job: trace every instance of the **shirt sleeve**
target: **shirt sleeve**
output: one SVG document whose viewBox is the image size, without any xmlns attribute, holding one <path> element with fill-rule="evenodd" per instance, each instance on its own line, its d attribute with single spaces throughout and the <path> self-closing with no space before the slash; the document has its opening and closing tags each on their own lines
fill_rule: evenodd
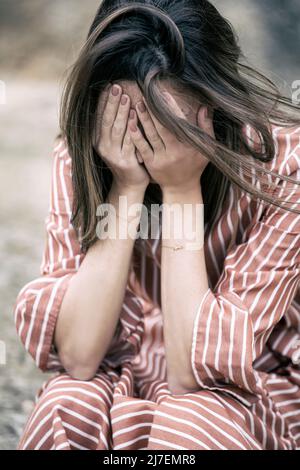
<svg viewBox="0 0 300 470">
<path fill-rule="evenodd" d="M 72 180 L 72 161 L 67 149 L 65 141 L 61 140 L 53 151 L 53 161 L 50 192 L 49 211 L 45 219 L 45 245 L 40 270 L 40 276 L 29 282 L 19 291 L 14 306 L 14 316 L 17 332 L 25 348 L 33 358 L 37 366 L 43 371 L 59 371 L 64 370 L 53 342 L 54 330 L 64 295 L 72 278 L 78 270 L 85 256 L 74 228 L 70 221 L 73 197 Z M 128 282 L 126 289 L 120 317 L 110 349 L 103 361 L 112 366 L 118 366 L 121 360 L 132 357 L 139 349 L 143 327 L 143 299 L 136 294 L 133 284 Z"/>
<path fill-rule="evenodd" d="M 231 247 L 226 255 L 221 275 L 214 289 L 209 288 L 201 301 L 194 321 L 191 360 L 193 373 L 198 384 L 204 388 L 222 390 L 240 399 L 244 404 L 249 405 L 257 400 L 262 393 L 264 374 L 253 369 L 253 361 L 260 355 L 267 340 L 275 326 L 284 315 L 296 294 L 300 279 L 300 214 L 278 209 L 277 207 L 262 202 L 263 211 L 251 229 L 245 242 Z M 286 139 L 286 145 L 280 140 L 281 157 L 287 158 L 285 165 L 279 165 L 286 175 L 300 180 L 299 131 Z M 293 200 L 298 202 L 293 206 L 299 211 L 300 189 L 299 183 L 290 194 Z"/>
</svg>

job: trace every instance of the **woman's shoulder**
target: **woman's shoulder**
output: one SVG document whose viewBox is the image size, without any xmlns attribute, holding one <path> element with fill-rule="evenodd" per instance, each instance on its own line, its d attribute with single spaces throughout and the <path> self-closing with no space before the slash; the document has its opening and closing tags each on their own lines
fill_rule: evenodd
<svg viewBox="0 0 300 470">
<path fill-rule="evenodd" d="M 58 193 L 58 197 L 62 199 L 67 197 L 71 199 L 73 195 L 72 168 L 72 160 L 68 149 L 67 140 L 63 136 L 59 135 L 54 139 L 52 153 L 52 183 L 53 187 Z"/>
<path fill-rule="evenodd" d="M 274 143 L 274 148 L 275 150 L 273 158 L 268 162 L 262 162 L 263 167 L 273 171 L 280 175 L 288 176 L 300 170 L 300 126 L 282 126 L 271 124 L 271 130 Z M 259 138 L 256 132 L 249 125 L 245 127 L 245 133 L 248 138 L 248 143 L 253 146 L 259 146 L 260 144 Z"/>
<path fill-rule="evenodd" d="M 246 169 L 242 168 L 240 172 L 241 178 L 246 181 L 252 186 L 260 192 L 262 182 L 272 184 L 272 188 L 278 188 L 289 183 L 283 181 L 283 177 L 289 177 L 300 180 L 300 126 L 281 126 L 272 124 L 270 128 L 274 145 L 274 153 L 270 161 L 264 162 L 253 158 L 254 165 L 251 169 L 251 175 Z M 261 150 L 261 142 L 257 132 L 248 124 L 243 127 L 243 132 L 249 146 L 257 150 Z M 250 203 L 251 198 L 247 191 L 235 186 L 235 192 L 234 199 L 240 200 L 244 196 Z M 271 175 L 266 172 L 256 169 L 256 164 L 262 169 L 269 171 L 275 174 Z M 259 203 L 257 206 L 254 200 L 253 204 L 257 210 L 261 207 Z M 272 194 L 276 193 L 271 188 Z M 299 185 L 297 191 L 300 191 Z M 273 186 L 274 182 L 277 186 Z"/>
<path fill-rule="evenodd" d="M 255 160 L 262 167 L 275 173 L 272 177 L 272 182 L 278 182 L 277 188 L 283 184 L 280 178 L 277 179 L 275 175 L 283 176 L 287 176 L 300 181 L 300 126 L 289 127 L 285 126 L 272 125 L 271 131 L 274 143 L 274 154 L 272 159 L 268 162 L 262 162 Z M 260 218 L 262 210 L 269 204 L 262 201 L 251 196 L 246 190 L 234 185 L 230 185 L 223 214 L 233 211 L 233 215 L 240 224 L 240 218 L 247 220 L 245 214 L 249 214 L 249 224 L 252 225 L 254 221 Z M 248 177 L 248 173 L 240 172 L 241 177 L 246 180 L 259 191 L 261 191 L 261 182 L 260 175 L 264 181 L 266 177 L 270 182 L 270 176 L 261 172 L 256 177 L 256 171 L 253 167 L 252 176 Z M 259 137 L 255 131 L 249 125 L 244 127 L 249 146 L 260 145 Z M 296 186 L 296 198 L 299 199 L 298 194 L 300 194 L 300 185 Z M 292 185 L 293 191 L 295 187 Z M 239 210 L 235 209 L 239 206 Z"/>
<path fill-rule="evenodd" d="M 69 150 L 66 137 L 61 134 L 60 134 L 55 137 L 53 147 L 53 156 L 57 156 L 58 158 L 63 159 L 65 160 L 66 164 L 70 165 L 71 163 L 71 159 Z"/>
<path fill-rule="evenodd" d="M 287 127 L 277 126 L 273 126 L 272 129 L 273 137 L 275 145 L 274 169 L 278 174 L 288 176 L 300 170 L 300 126 Z"/>
</svg>

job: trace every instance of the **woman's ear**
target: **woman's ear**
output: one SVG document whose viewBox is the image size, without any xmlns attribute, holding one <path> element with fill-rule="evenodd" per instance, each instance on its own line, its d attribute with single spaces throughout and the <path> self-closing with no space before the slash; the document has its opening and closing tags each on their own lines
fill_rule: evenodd
<svg viewBox="0 0 300 470">
<path fill-rule="evenodd" d="M 213 123 L 213 112 L 212 108 L 211 108 L 206 105 L 201 105 L 197 113 L 197 125 L 203 130 L 213 137 L 215 137 Z"/>
</svg>

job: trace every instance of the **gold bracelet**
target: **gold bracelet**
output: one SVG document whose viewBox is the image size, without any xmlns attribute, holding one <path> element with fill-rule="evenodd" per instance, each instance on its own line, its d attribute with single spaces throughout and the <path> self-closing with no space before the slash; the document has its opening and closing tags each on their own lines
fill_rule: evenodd
<svg viewBox="0 0 300 470">
<path fill-rule="evenodd" d="M 171 250 L 175 251 L 182 249 L 193 250 L 203 249 L 203 243 L 185 243 L 187 244 L 183 244 L 169 245 L 163 244 L 161 245 L 163 249 L 163 247 L 173 249 Z"/>
</svg>

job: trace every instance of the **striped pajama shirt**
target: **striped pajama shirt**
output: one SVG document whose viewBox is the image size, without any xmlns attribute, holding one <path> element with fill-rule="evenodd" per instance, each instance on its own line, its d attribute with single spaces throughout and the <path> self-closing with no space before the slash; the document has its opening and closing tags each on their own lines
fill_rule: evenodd
<svg viewBox="0 0 300 470">
<path fill-rule="evenodd" d="M 153 256 L 133 254 L 138 264 L 131 268 L 120 314 L 119 325 L 109 349 L 94 378 L 89 381 L 74 380 L 64 370 L 53 344 L 53 333 L 62 300 L 70 280 L 76 273 L 84 257 L 70 221 L 72 200 L 72 163 L 65 141 L 61 140 L 54 150 L 49 214 L 46 218 L 46 241 L 39 277 L 25 285 L 18 294 L 14 308 L 16 328 L 22 342 L 41 370 L 54 372 L 37 392 L 35 406 L 27 422 L 17 449 L 44 449 L 67 450 L 79 449 L 114 450 L 184 449 L 203 450 L 287 450 L 300 449 L 300 215 L 289 212 L 279 212 L 276 207 L 255 200 L 243 191 L 230 185 L 226 199 L 209 231 L 205 225 L 204 249 L 209 285 L 195 315 L 190 357 L 193 373 L 199 386 L 196 392 L 174 395 L 168 390 L 160 294 L 160 238 L 149 240 Z M 300 128 L 285 128 L 274 126 L 272 130 L 277 152 L 273 161 L 263 164 L 281 174 L 300 178 Z"/>
</svg>

